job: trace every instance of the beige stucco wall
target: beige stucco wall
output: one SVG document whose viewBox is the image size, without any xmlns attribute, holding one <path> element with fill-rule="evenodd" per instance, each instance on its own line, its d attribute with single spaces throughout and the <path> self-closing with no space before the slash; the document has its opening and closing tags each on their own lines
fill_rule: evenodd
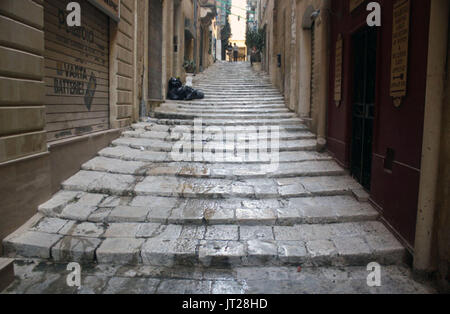
<svg viewBox="0 0 450 314">
<path fill-rule="evenodd" d="M 449 2 L 445 0 L 436 0 L 431 2 L 431 10 L 428 49 L 427 80 L 425 106 L 423 142 L 417 225 L 414 252 L 414 268 L 417 273 L 432 273 L 439 270 L 439 278 L 442 285 L 449 287 L 449 246 L 450 232 L 449 224 L 450 220 L 449 180 L 450 176 L 449 165 L 450 156 L 449 151 L 449 112 L 448 53 Z"/>
<path fill-rule="evenodd" d="M 98 151 L 109 144 L 121 131 L 117 129 L 55 142 L 48 148 L 45 127 L 44 40 L 44 0 L 0 0 L 0 179 L 0 198 L 2 202 L 0 209 L 0 240 L 31 217 L 37 211 L 37 206 L 49 199 L 52 194 L 59 189 L 60 183 L 78 171 L 82 163 L 95 156 Z M 122 0 L 121 14 L 122 18 L 119 24 L 111 22 L 110 29 L 111 40 L 110 55 L 110 115 L 111 129 L 127 126 L 137 119 L 137 112 L 135 92 L 137 84 L 135 66 L 137 59 L 135 45 L 135 10 L 136 0 Z"/>
<path fill-rule="evenodd" d="M 260 27 L 266 27 L 266 50 L 263 56 L 263 69 L 268 72 L 273 83 L 284 95 L 286 104 L 291 110 L 296 112 L 309 123 L 311 130 L 323 140 L 325 131 L 325 116 L 327 88 L 328 64 L 328 11 L 326 7 L 330 1 L 308 0 L 288 0 L 284 1 L 262 0 L 261 5 L 261 19 L 259 23 Z M 321 9 L 321 14 L 314 24 L 316 37 L 315 43 L 315 63 L 313 79 L 311 82 L 311 62 L 312 58 L 311 45 L 311 28 L 304 28 L 304 15 L 308 8 Z M 277 54 L 281 54 L 281 67 L 278 67 Z"/>
<path fill-rule="evenodd" d="M 130 125 L 134 120 L 136 110 L 135 107 L 137 105 L 134 98 L 134 94 L 136 89 L 135 74 L 135 30 L 135 6 L 136 4 L 134 0 L 121 0 L 121 19 L 118 24 L 110 20 L 110 37 L 111 35 L 110 49 L 110 128 L 122 128 Z"/>
<path fill-rule="evenodd" d="M 437 265 L 439 272 L 439 279 L 442 289 L 447 292 L 450 292 L 450 105 L 450 61 L 450 38 L 447 44 L 448 48 L 447 53 L 447 66 L 446 91 L 443 105 L 442 120 L 442 138 L 440 143 L 441 147 L 438 184 L 437 201 L 437 217 L 436 221 L 437 251 Z"/>
<path fill-rule="evenodd" d="M 43 26 L 44 20 L 42 3 L 25 0 L 1 0 L 0 5 L 0 164 L 5 162 L 24 157 L 47 152 L 46 142 L 44 98 L 45 88 L 43 80 L 44 72 L 44 37 Z"/>
</svg>

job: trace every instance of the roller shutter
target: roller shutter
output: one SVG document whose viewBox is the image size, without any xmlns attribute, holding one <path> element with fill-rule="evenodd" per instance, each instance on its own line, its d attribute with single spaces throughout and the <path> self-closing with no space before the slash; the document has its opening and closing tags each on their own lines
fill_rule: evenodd
<svg viewBox="0 0 450 314">
<path fill-rule="evenodd" d="M 44 5 L 45 63 L 46 102 L 46 126 L 48 142 L 109 129 L 109 18 L 85 0 L 77 1 L 81 4 L 82 16 L 82 27 L 68 27 L 66 21 L 67 12 L 65 9 L 69 1 L 65 0 L 45 0 Z"/>
</svg>

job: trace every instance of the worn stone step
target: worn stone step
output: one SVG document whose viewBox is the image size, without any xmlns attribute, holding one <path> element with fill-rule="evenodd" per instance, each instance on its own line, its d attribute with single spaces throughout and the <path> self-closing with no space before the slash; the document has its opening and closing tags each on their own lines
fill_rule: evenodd
<svg viewBox="0 0 450 314">
<path fill-rule="evenodd" d="M 213 110 L 217 109 L 228 110 L 243 110 L 247 109 L 252 110 L 259 110 L 263 111 L 266 109 L 287 109 L 284 103 L 278 102 L 280 103 L 264 104 L 247 104 L 244 106 L 239 103 L 229 104 L 231 103 L 221 103 L 201 102 L 197 101 L 171 101 L 166 104 L 173 104 L 179 106 L 180 108 L 205 109 Z"/>
<path fill-rule="evenodd" d="M 256 100 L 277 99 L 278 102 L 283 102 L 284 96 L 278 92 L 268 92 L 257 91 L 253 92 L 243 91 L 239 92 L 235 91 L 230 92 L 226 91 L 218 94 L 212 91 L 202 90 L 205 96 L 206 97 L 200 100 L 207 101 L 211 101 L 211 98 L 215 100 L 212 102 L 219 101 L 228 100 L 234 102 L 240 99 L 249 100 L 250 99 Z"/>
<path fill-rule="evenodd" d="M 218 161 L 212 156 L 203 156 L 201 160 L 195 160 L 196 155 L 186 156 L 180 159 L 174 160 L 172 154 L 165 152 L 150 151 L 137 149 L 125 146 L 118 146 L 116 147 L 109 147 L 102 150 L 97 154 L 100 156 L 114 158 L 125 160 L 134 161 L 150 162 L 159 163 L 176 161 L 181 162 L 191 162 L 195 161 L 210 164 Z M 235 160 L 226 159 L 219 163 L 228 164 L 254 164 L 263 165 L 270 164 L 271 161 L 279 163 L 301 162 L 307 160 L 319 160 L 328 159 L 329 157 L 310 151 L 300 151 L 298 152 L 280 152 L 278 158 L 269 159 L 267 162 L 263 162 L 249 158 L 250 156 L 244 160 L 235 159 Z M 176 155 L 175 157 L 181 157 Z"/>
<path fill-rule="evenodd" d="M 246 144 L 245 140 L 226 143 L 216 141 L 195 143 L 193 142 L 194 138 L 189 135 L 188 138 L 175 143 L 163 140 L 157 140 L 142 138 L 122 137 L 112 142 L 112 146 L 124 146 L 141 150 L 168 152 L 172 154 L 174 160 L 179 160 L 185 154 L 193 152 L 204 153 L 202 158 L 210 158 L 211 161 L 220 161 L 220 159 L 231 157 L 242 158 L 242 161 L 247 160 L 251 160 L 265 162 L 270 161 L 265 156 L 282 152 L 295 151 L 315 151 L 317 143 L 315 139 L 309 139 L 289 141 L 279 141 L 278 138 L 276 144 L 268 140 L 259 143 L 257 139 Z"/>
<path fill-rule="evenodd" d="M 244 95 L 242 96 L 250 95 L 254 95 L 258 98 L 263 98 L 267 95 L 283 96 L 280 91 L 274 88 L 272 89 L 260 88 L 244 89 L 228 88 L 220 89 L 219 93 L 216 93 L 218 89 L 214 88 L 202 87 L 197 87 L 198 90 L 202 92 L 206 95 L 214 95 L 218 97 L 226 99 L 228 97 L 237 96 Z"/>
<path fill-rule="evenodd" d="M 349 176 L 335 176 L 305 177 L 266 179 L 251 179 L 239 180 L 192 178 L 184 178 L 164 176 L 149 176 L 145 177 L 121 174 L 114 174 L 97 171 L 86 171 L 82 170 L 64 182 L 61 186 L 66 190 L 108 194 L 120 196 L 128 196 L 132 195 L 214 199 L 223 198 L 243 198 L 247 197 L 253 199 L 306 197 L 319 196 L 351 195 L 361 190 L 361 186 Z"/>
<path fill-rule="evenodd" d="M 226 133 L 228 132 L 210 134 L 207 129 L 200 134 L 189 132 L 176 132 L 179 130 L 174 130 L 166 137 L 162 140 L 138 136 L 124 136 L 112 142 L 112 146 L 128 146 L 139 149 L 145 148 L 151 150 L 171 151 L 174 141 L 186 144 L 191 144 L 191 146 L 199 145 L 204 147 L 195 148 L 196 151 L 209 150 L 212 148 L 221 149 L 255 149 L 259 148 L 262 151 L 266 151 L 266 144 L 270 148 L 276 149 L 278 146 L 280 152 L 284 151 L 295 150 L 311 150 L 311 147 L 315 147 L 315 136 L 310 133 L 306 132 L 302 134 L 293 134 L 301 139 L 296 140 L 282 139 L 278 132 L 264 133 Z M 278 142 L 277 146 L 271 142 Z M 157 136 L 163 135 L 160 133 L 156 133 Z M 287 138 L 290 134 L 284 133 Z"/>
<path fill-rule="evenodd" d="M 201 100 L 205 102 L 210 102 L 212 103 L 221 102 L 225 100 L 229 102 L 242 102 L 255 101 L 262 102 L 262 101 L 266 102 L 270 101 L 271 102 L 282 102 L 284 101 L 284 97 L 280 96 L 263 96 L 265 97 L 259 96 L 244 96 L 230 95 L 226 97 L 217 97 L 207 96 Z"/>
<path fill-rule="evenodd" d="M 298 224 L 317 224 L 338 223 L 375 220 L 380 216 L 368 202 L 360 202 L 353 196 L 328 196 L 289 198 L 281 200 L 276 198 L 262 199 L 231 198 L 225 199 L 191 199 L 171 197 L 147 196 L 140 196 L 130 197 L 61 190 L 53 198 L 39 207 L 39 211 L 43 216 L 79 222 L 110 223 L 156 223 L 169 224 L 216 225 L 225 224 L 245 226 L 288 226 Z"/>
<path fill-rule="evenodd" d="M 279 267 L 268 266 L 244 267 L 185 267 L 181 265 L 172 267 L 162 266 L 132 265 L 114 265 L 94 264 L 83 268 L 82 288 L 67 286 L 67 272 L 61 270 L 63 266 L 43 261 L 17 260 L 15 264 L 17 271 L 16 281 L 3 292 L 7 294 L 24 294 L 34 292 L 42 294 L 130 294 L 143 295 L 152 294 L 209 295 L 225 294 L 232 295 L 243 295 L 242 299 L 249 295 L 284 294 L 292 295 L 299 294 L 307 295 L 326 294 L 374 294 L 387 295 L 410 294 L 414 295 L 439 293 L 432 285 L 415 280 L 411 268 L 406 265 L 384 265 L 382 269 L 382 285 L 378 287 L 368 287 L 367 282 L 367 265 L 360 266 L 316 267 L 302 267 L 299 272 L 299 265 Z M 218 307 L 208 306 L 204 307 L 212 312 Z"/>
<path fill-rule="evenodd" d="M 256 119 L 284 119 L 295 118 L 296 116 L 295 114 L 287 112 L 288 113 L 261 113 L 247 114 L 239 112 L 233 113 L 213 113 L 215 112 L 207 113 L 181 112 L 177 109 L 163 108 L 155 110 L 152 114 L 152 116 L 159 119 L 192 119 L 199 118 L 213 120 L 236 119 Z"/>
<path fill-rule="evenodd" d="M 182 113 L 201 114 L 236 114 L 234 115 L 241 114 L 270 114 L 291 113 L 287 108 L 271 108 L 267 109 L 257 108 L 246 108 L 242 109 L 232 108 L 211 108 L 199 106 L 187 106 L 177 105 L 177 110 Z"/>
<path fill-rule="evenodd" d="M 148 122 L 138 123 L 132 125 L 133 130 L 143 130 L 161 132 L 170 132 L 170 133 L 183 131 L 183 133 L 189 132 L 194 132 L 194 123 L 184 124 L 182 129 L 179 128 L 177 124 L 167 124 L 168 120 L 149 119 Z M 238 133 L 242 132 L 251 133 L 250 131 L 254 132 L 255 128 L 258 133 L 263 133 L 267 132 L 267 129 L 258 127 L 250 125 L 235 125 L 230 128 L 223 129 L 223 131 L 234 133 Z M 279 133 L 286 132 L 301 132 L 308 131 L 308 128 L 303 124 L 291 124 L 287 125 L 279 125 Z M 202 130 L 208 126 L 203 120 L 202 122 Z M 271 130 L 269 127 L 269 131 Z"/>
<path fill-rule="evenodd" d="M 261 112 L 273 110 L 281 110 L 290 112 L 288 108 L 284 104 L 272 105 L 274 104 L 258 105 L 247 105 L 244 107 L 241 105 L 227 105 L 205 104 L 195 104 L 184 102 L 177 102 L 176 104 L 179 109 L 204 110 L 212 111 L 214 110 L 218 110 L 218 112 L 225 110 L 236 112 L 248 110 Z"/>
<path fill-rule="evenodd" d="M 207 105 L 211 104 L 216 105 L 226 105 L 224 106 L 235 105 L 245 106 L 254 105 L 285 105 L 283 101 L 284 100 L 272 100 L 258 99 L 228 100 L 224 99 L 213 101 L 212 101 L 205 99 L 201 99 L 199 100 L 185 101 L 186 104 L 198 104 L 203 105 L 201 104 Z"/>
<path fill-rule="evenodd" d="M 267 114 L 273 114 L 273 112 L 265 110 L 258 105 L 254 105 L 242 106 L 243 105 L 233 107 L 229 105 L 223 106 L 215 106 L 209 105 L 205 106 L 197 105 L 193 105 L 190 103 L 186 103 L 179 102 L 175 103 L 171 103 L 163 104 L 154 111 L 162 111 L 166 112 L 168 111 L 173 112 L 182 109 L 189 109 L 193 110 L 198 108 L 203 109 L 218 110 L 214 113 L 221 114 L 221 111 L 228 109 L 232 113 L 241 113 L 246 110 L 252 110 L 252 113 L 257 113 L 262 115 L 262 117 Z M 274 109 L 283 109 L 289 113 L 288 109 L 284 106 L 280 106 Z M 214 104 L 217 102 L 210 101 L 209 104 Z M 247 101 L 255 101 L 254 99 L 250 99 Z"/>
<path fill-rule="evenodd" d="M 300 177 L 289 179 L 248 179 L 239 181 L 222 179 L 202 179 L 196 178 L 192 179 L 158 176 L 150 176 L 145 178 L 142 182 L 137 183 L 133 191 L 136 195 L 145 196 L 158 196 L 173 197 L 196 198 L 206 198 L 208 199 L 246 197 L 254 199 L 277 198 L 287 198 L 321 196 L 350 195 L 362 188 L 350 176 L 314 177 Z M 64 185 L 67 189 L 93 192 L 105 190 L 109 187 L 102 184 L 102 180 L 99 180 L 99 185 L 94 186 L 85 184 L 76 180 L 92 177 L 101 176 L 96 172 L 92 174 L 80 172 L 79 177 L 74 179 L 75 183 L 69 179 Z"/>
<path fill-rule="evenodd" d="M 269 88 L 267 89 L 273 88 L 273 84 L 272 86 L 270 82 L 263 83 L 265 82 L 239 82 L 234 81 L 230 82 L 221 82 L 217 84 L 213 83 L 210 83 L 198 82 L 193 86 L 198 87 L 205 87 L 221 89 L 226 88 L 236 88 L 236 87 L 244 89 L 261 88 Z"/>
<path fill-rule="evenodd" d="M 271 178 L 301 177 L 304 176 L 325 176 L 342 175 L 346 172 L 333 161 L 307 161 L 299 163 L 287 163 L 281 164 L 275 169 L 268 167 L 265 169 L 259 165 L 249 165 L 243 168 L 241 165 L 225 164 L 205 164 L 192 162 L 190 163 L 183 162 L 171 163 L 149 163 L 123 160 L 114 158 L 102 157 L 97 157 L 82 165 L 82 170 L 87 170 L 105 172 L 117 174 L 144 175 L 155 176 L 173 176 L 191 178 L 189 177 L 220 179 L 234 179 Z"/>
<path fill-rule="evenodd" d="M 210 97 L 209 96 L 218 98 L 239 97 L 239 96 L 246 97 L 254 97 L 258 98 L 271 97 L 283 97 L 283 95 L 278 91 L 265 91 L 267 90 L 261 91 L 235 91 L 231 93 L 227 91 L 217 91 L 205 90 L 204 93 L 206 97 Z"/>
<path fill-rule="evenodd" d="M 212 120 L 210 119 L 202 119 L 202 124 L 206 126 L 214 126 L 245 127 L 252 126 L 256 127 L 261 126 L 280 126 L 278 127 L 293 126 L 295 127 L 304 122 L 302 119 L 294 118 L 290 118 L 288 119 L 232 119 L 234 120 L 227 119 L 223 120 L 217 119 Z M 168 125 L 194 125 L 194 120 L 178 119 L 157 119 L 157 124 Z"/>
<path fill-rule="evenodd" d="M 287 227 L 217 225 L 209 226 L 145 224 L 105 224 L 62 222 L 50 222 L 40 221 L 26 232 L 6 238 L 3 242 L 7 256 L 51 259 L 58 262 L 75 262 L 126 265 L 141 264 L 155 266 L 190 266 L 199 265 L 208 267 L 219 266 L 281 266 L 285 265 L 308 266 L 349 266 L 366 265 L 371 262 L 378 262 L 384 265 L 399 264 L 403 262 L 405 257 L 405 249 L 379 221 L 316 225 L 298 225 Z"/>
<path fill-rule="evenodd" d="M 275 91 L 250 91 L 244 90 L 240 92 L 232 93 L 225 90 L 221 90 L 221 93 L 210 91 L 204 91 L 205 99 L 229 100 L 232 100 L 233 98 L 242 99 L 254 98 L 259 99 L 273 98 L 280 99 L 285 99 L 282 93 Z"/>
<path fill-rule="evenodd" d="M 251 84 L 253 85 L 245 84 L 238 84 L 240 85 L 233 84 L 222 85 L 200 84 L 194 84 L 194 88 L 202 91 L 203 90 L 212 90 L 231 91 L 255 91 L 259 90 L 272 91 L 280 91 L 273 87 L 269 84 Z"/>
<path fill-rule="evenodd" d="M 272 133 L 255 133 L 254 132 L 246 134 L 247 138 L 262 140 L 268 140 L 277 139 L 280 141 L 311 139 L 316 138 L 314 134 L 310 132 L 306 131 L 288 132 L 280 132 L 276 134 Z M 137 129 L 132 131 L 124 131 L 122 134 L 123 137 L 141 138 L 148 139 L 153 139 L 169 141 L 175 141 L 179 140 L 179 137 L 172 134 L 172 131 L 163 132 L 157 131 L 147 131 L 144 129 Z M 208 134 L 208 132 L 204 132 L 203 135 L 206 141 L 217 141 L 224 138 L 224 134 Z M 238 138 L 237 137 L 237 142 L 241 142 L 245 140 Z M 192 136 L 194 135 L 193 129 L 191 132 Z M 231 132 L 236 134 L 241 132 Z"/>
</svg>

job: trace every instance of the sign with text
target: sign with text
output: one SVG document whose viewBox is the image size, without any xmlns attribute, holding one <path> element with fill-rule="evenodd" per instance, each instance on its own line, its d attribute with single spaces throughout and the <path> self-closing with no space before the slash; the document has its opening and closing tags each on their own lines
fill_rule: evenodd
<svg viewBox="0 0 450 314">
<path fill-rule="evenodd" d="M 115 21 L 118 22 L 120 21 L 120 0 L 87 0 L 92 4 Z"/>
<path fill-rule="evenodd" d="M 336 103 L 338 107 L 340 103 L 342 98 L 342 75 L 343 53 L 343 41 L 342 34 L 339 34 L 336 42 L 335 61 L 335 76 L 334 95 L 334 99 Z"/>
<path fill-rule="evenodd" d="M 391 73 L 390 96 L 396 98 L 400 98 L 406 96 L 407 90 L 408 64 L 408 56 L 410 17 L 410 0 L 398 0 L 394 2 L 393 17 L 392 42 Z"/>
</svg>

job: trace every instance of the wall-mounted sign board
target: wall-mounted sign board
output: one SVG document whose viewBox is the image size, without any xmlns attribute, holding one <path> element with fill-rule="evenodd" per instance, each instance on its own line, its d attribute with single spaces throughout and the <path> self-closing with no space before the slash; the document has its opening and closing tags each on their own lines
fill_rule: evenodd
<svg viewBox="0 0 450 314">
<path fill-rule="evenodd" d="M 46 128 L 48 142 L 109 129 L 109 18 L 95 7 L 86 1 L 79 1 L 83 14 L 81 27 L 68 27 L 66 21 L 67 12 L 65 8 L 68 1 L 62 0 L 45 0 L 44 5 L 45 68 L 45 74 L 46 96 L 45 100 L 46 110 Z"/>
<path fill-rule="evenodd" d="M 337 106 L 339 106 L 342 99 L 342 78 L 343 70 L 342 72 L 343 58 L 343 39 L 342 34 L 339 34 L 336 42 L 335 59 L 335 74 L 334 95 L 334 99 L 336 103 Z"/>
<path fill-rule="evenodd" d="M 392 42 L 391 73 L 390 96 L 396 98 L 400 98 L 406 96 L 407 92 L 408 66 L 408 57 L 410 18 L 410 0 L 397 0 L 394 2 L 393 15 Z"/>
<path fill-rule="evenodd" d="M 349 4 L 350 12 L 352 12 L 356 9 L 363 3 L 364 3 L 365 0 L 349 0 L 350 2 Z"/>
<path fill-rule="evenodd" d="M 122 0 L 87 0 L 92 4 L 115 21 L 118 22 L 120 21 L 120 1 Z"/>
</svg>

